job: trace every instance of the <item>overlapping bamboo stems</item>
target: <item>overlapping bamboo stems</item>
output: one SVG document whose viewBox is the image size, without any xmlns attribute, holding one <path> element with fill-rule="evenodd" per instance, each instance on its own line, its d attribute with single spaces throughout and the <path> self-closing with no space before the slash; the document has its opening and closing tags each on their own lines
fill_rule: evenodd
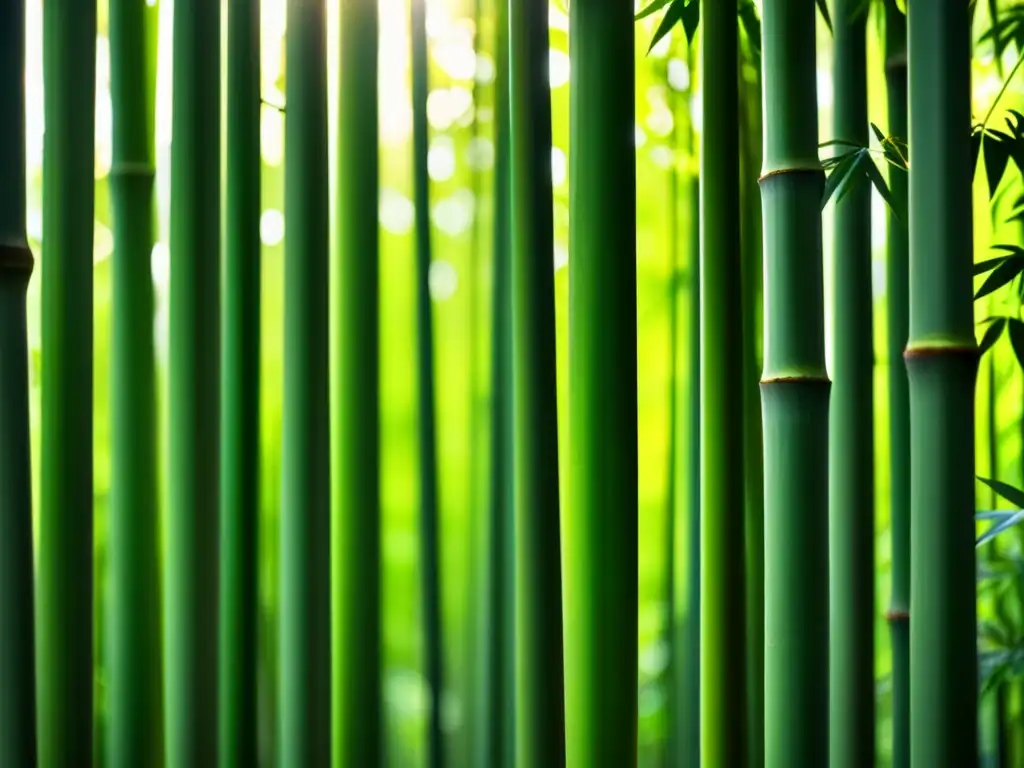
<svg viewBox="0 0 1024 768">
<path fill-rule="evenodd" d="M 284 298 L 284 383 L 280 579 L 280 686 L 278 718 L 278 765 L 316 768 L 327 765 L 331 757 L 331 681 L 330 516 L 328 350 L 329 277 L 328 150 L 325 0 L 287 0 L 287 110 L 285 114 L 285 210 L 286 216 Z M 372 627 L 346 627 L 346 632 L 372 632 Z M 365 508 L 344 508 L 345 514 L 365 514 Z"/>
<path fill-rule="evenodd" d="M 763 64 L 765 147 L 761 186 L 764 235 L 765 283 L 765 335 L 762 385 L 765 503 L 765 765 L 769 768 L 816 768 L 828 762 L 828 494 L 829 382 L 825 367 L 820 202 L 825 178 L 818 156 L 817 94 L 815 68 L 815 4 L 807 0 L 763 0 Z"/>
<path fill-rule="evenodd" d="M 153 145 L 153 109 L 154 61 L 149 58 L 148 46 L 155 27 L 144 0 L 110 0 L 108 29 L 111 67 L 112 163 L 109 179 L 113 219 L 111 385 L 110 413 L 112 422 L 108 596 L 105 656 L 108 719 L 105 764 L 113 768 L 130 768 L 143 764 L 159 764 L 163 758 L 163 704 L 160 626 L 160 579 L 157 463 L 156 370 L 153 338 L 154 294 L 151 267 L 154 180 Z"/>
<path fill-rule="evenodd" d="M 227 67 L 227 165 L 224 305 L 222 318 L 223 372 L 221 395 L 220 578 L 218 693 L 218 763 L 225 768 L 239 768 L 257 763 L 258 736 L 257 729 L 258 532 L 259 516 L 261 247 L 259 226 L 261 193 L 260 114 L 260 0 L 231 0 L 228 8 Z"/>
<path fill-rule="evenodd" d="M 428 163 L 428 137 L 427 103 L 429 82 L 425 0 L 411 0 L 413 146 L 414 167 L 413 172 L 416 236 L 416 343 L 419 468 L 420 542 L 425 674 L 430 702 L 427 727 L 427 768 L 441 768 L 445 762 L 444 738 L 441 726 L 441 703 L 444 690 L 441 606 L 440 597 L 438 476 L 432 301 L 430 293 L 429 276 L 432 257 Z"/>
<path fill-rule="evenodd" d="M 378 67 L 379 21 L 377 0 L 347 0 L 341 4 L 336 240 L 334 352 L 336 363 L 331 402 L 338 409 L 334 421 L 332 476 L 333 501 L 332 534 L 332 764 L 338 768 L 357 765 L 377 768 L 383 762 L 382 620 L 380 482 L 379 316 L 378 133 Z"/>
<path fill-rule="evenodd" d="M 700 297 L 701 497 L 700 701 L 701 759 L 710 765 L 741 765 L 747 757 L 745 546 L 744 483 L 735 481 L 735 459 L 744 455 L 742 323 L 742 252 L 736 219 L 740 212 L 740 138 L 738 104 L 738 17 L 734 6 L 714 0 L 702 2 L 701 85 L 703 123 L 700 158 Z"/>
<path fill-rule="evenodd" d="M 862 184 L 850 190 L 835 206 L 835 242 L 832 274 L 834 359 L 829 448 L 830 506 L 830 768 L 858 768 L 875 762 L 874 587 L 874 509 L 873 364 L 870 185 Z M 858 0 L 836 0 L 834 32 L 835 138 L 863 146 L 868 144 L 866 11 Z"/>
<path fill-rule="evenodd" d="M 909 178 L 910 229 L 909 282 L 910 297 L 909 336 L 905 357 L 909 383 L 911 480 L 910 633 L 910 725 L 911 765 L 933 768 L 974 766 L 978 761 L 975 563 L 974 532 L 974 399 L 977 365 L 972 292 L 973 232 L 971 201 L 971 40 L 968 8 L 956 0 L 936 0 L 908 5 L 908 43 L 909 143 L 914 153 Z"/>
<path fill-rule="evenodd" d="M 216 761 L 217 725 L 217 587 L 218 534 L 220 203 L 220 5 L 198 0 L 176 0 L 173 10 L 173 103 L 171 159 L 169 357 L 169 435 L 166 522 L 167 571 L 165 582 L 165 733 L 168 768 L 188 768 Z"/>
<path fill-rule="evenodd" d="M 3 389 L 2 410 L 5 428 L 0 431 L 0 486 L 5 490 L 0 496 L 0 620 L 5 628 L 0 655 L 0 764 L 32 768 L 37 764 L 35 649 L 34 645 L 32 507 L 26 293 L 34 262 L 26 233 L 25 74 L 25 0 L 0 0 L 0 100 L 5 106 L 4 119 L 0 119 L 0 385 Z"/>
<path fill-rule="evenodd" d="M 525 768 L 538 765 L 560 766 L 565 764 L 562 633 L 554 279 L 553 261 L 554 245 L 551 173 L 551 102 L 547 75 L 548 29 L 548 0 L 509 0 L 510 195 L 512 320 L 515 564 L 516 765 Z"/>
<path fill-rule="evenodd" d="M 570 153 L 569 417 L 568 496 L 564 519 L 565 542 L 564 602 L 567 764 L 572 768 L 628 767 L 637 764 L 637 667 L 631 660 L 637 655 L 637 474 L 636 222 L 635 211 L 634 35 L 631 4 L 596 0 L 574 0 L 570 7 L 570 48 L 575 56 L 570 75 Z"/>
<path fill-rule="evenodd" d="M 889 389 L 889 421 L 891 554 L 892 568 L 890 601 L 886 616 L 889 625 L 892 659 L 892 750 L 893 768 L 910 768 L 909 711 L 910 483 L 910 425 L 907 371 L 902 359 L 908 336 L 908 309 L 909 291 L 907 222 L 901 221 L 889 210 L 887 225 L 887 259 L 886 280 L 888 385 Z M 885 0 L 885 67 L 890 134 L 905 143 L 907 136 L 907 85 L 906 18 L 893 0 Z M 902 171 L 889 172 L 889 186 L 894 199 L 907 211 L 907 177 Z"/>
</svg>

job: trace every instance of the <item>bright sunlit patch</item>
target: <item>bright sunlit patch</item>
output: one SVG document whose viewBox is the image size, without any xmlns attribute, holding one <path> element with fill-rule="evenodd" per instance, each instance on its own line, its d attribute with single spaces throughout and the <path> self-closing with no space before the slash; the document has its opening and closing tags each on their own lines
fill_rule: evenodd
<svg viewBox="0 0 1024 768">
<path fill-rule="evenodd" d="M 448 40 L 433 47 L 432 56 L 442 71 L 454 80 L 472 80 L 476 74 L 477 57 L 473 51 L 471 35 L 461 35 L 457 38 Z"/>
<path fill-rule="evenodd" d="M 448 130 L 455 122 L 472 108 L 472 92 L 463 87 L 457 85 L 450 88 L 441 88 L 431 91 L 427 99 L 427 115 L 430 125 L 438 131 Z"/>
<path fill-rule="evenodd" d="M 458 276 L 456 270 L 448 261 L 437 259 L 430 263 L 428 282 L 432 300 L 439 302 L 449 300 L 454 294 L 458 285 Z"/>
<path fill-rule="evenodd" d="M 261 140 L 260 145 L 261 156 L 265 164 L 271 167 L 280 166 L 283 161 L 284 149 L 284 117 L 278 110 L 264 105 L 261 110 L 260 127 Z"/>
<path fill-rule="evenodd" d="M 567 160 L 564 151 L 557 147 L 552 147 L 551 155 L 552 185 L 558 187 L 565 183 L 567 172 Z"/>
<path fill-rule="evenodd" d="M 472 222 L 474 212 L 475 200 L 471 191 L 467 189 L 461 189 L 456 191 L 451 195 L 438 201 L 432 208 L 432 220 L 437 229 L 453 238 L 460 235 L 468 229 Z"/>
<path fill-rule="evenodd" d="M 165 291 L 169 283 L 170 269 L 170 257 L 168 245 L 164 242 L 160 241 L 155 243 L 151 252 L 151 273 L 154 286 L 158 291 Z"/>
<path fill-rule="evenodd" d="M 831 71 L 819 69 L 816 74 L 818 102 L 819 108 L 827 108 L 832 106 L 834 100 L 833 85 L 833 79 Z"/>
<path fill-rule="evenodd" d="M 684 91 L 688 89 L 690 85 L 690 74 L 687 63 L 683 60 L 678 58 L 673 58 L 669 60 L 667 67 L 667 80 L 672 89 L 676 91 Z"/>
<path fill-rule="evenodd" d="M 381 225 L 387 232 L 398 235 L 404 235 L 411 231 L 414 223 L 415 210 L 412 201 L 400 193 L 393 189 L 386 187 L 381 189 L 379 207 L 379 221 Z"/>
<path fill-rule="evenodd" d="M 647 136 L 642 126 L 635 124 L 635 146 L 639 148 L 645 145 L 647 140 Z"/>
<path fill-rule="evenodd" d="M 94 264 L 104 261 L 110 257 L 113 252 L 114 246 L 113 234 L 110 229 L 105 226 L 99 221 L 95 221 L 93 235 L 93 258 Z"/>
<path fill-rule="evenodd" d="M 476 55 L 475 71 L 474 75 L 476 82 L 482 85 L 489 85 L 495 79 L 496 70 L 494 61 L 488 53 L 481 52 Z"/>
<path fill-rule="evenodd" d="M 653 164 L 663 169 L 668 169 L 674 164 L 674 153 L 671 148 L 662 144 L 660 144 L 651 148 L 649 155 Z"/>
<path fill-rule="evenodd" d="M 485 171 L 493 167 L 494 159 L 494 146 L 490 139 L 483 137 L 474 137 L 468 144 L 466 150 L 466 163 L 472 170 Z"/>
<path fill-rule="evenodd" d="M 651 50 L 649 56 L 656 58 L 664 58 L 669 52 L 673 39 L 673 35 L 664 35 Z"/>
<path fill-rule="evenodd" d="M 438 182 L 448 181 L 455 174 L 456 160 L 453 140 L 448 136 L 437 136 L 433 140 L 428 151 L 427 163 L 428 167 L 428 173 L 431 179 Z"/>
<path fill-rule="evenodd" d="M 556 243 L 554 247 L 553 262 L 555 272 L 567 266 L 569 257 L 568 250 L 564 245 Z"/>
<path fill-rule="evenodd" d="M 260 235 L 261 241 L 264 245 L 272 247 L 281 243 L 284 237 L 285 227 L 285 219 L 283 214 L 280 210 L 274 209 L 267 209 L 262 212 L 260 219 Z"/>
<path fill-rule="evenodd" d="M 556 89 L 565 85 L 569 82 L 570 72 L 570 60 L 568 54 L 556 48 L 549 49 L 549 81 L 551 89 Z"/>
</svg>

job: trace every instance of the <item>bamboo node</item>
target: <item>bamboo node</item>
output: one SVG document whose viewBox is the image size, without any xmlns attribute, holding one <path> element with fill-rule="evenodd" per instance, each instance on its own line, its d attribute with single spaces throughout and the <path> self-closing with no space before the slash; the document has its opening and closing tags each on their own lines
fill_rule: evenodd
<svg viewBox="0 0 1024 768">
<path fill-rule="evenodd" d="M 763 183 L 768 180 L 786 174 L 824 174 L 824 168 L 819 164 L 815 165 L 797 165 L 786 167 L 771 169 L 763 172 L 758 179 L 759 184 Z"/>
<path fill-rule="evenodd" d="M 131 177 L 149 179 L 155 178 L 155 168 L 151 163 L 145 162 L 117 162 L 110 168 L 110 178 L 126 178 Z"/>
<path fill-rule="evenodd" d="M 885 618 L 888 623 L 904 623 L 909 622 L 910 616 L 909 611 L 902 609 L 891 609 L 885 613 Z"/>
<path fill-rule="evenodd" d="M 972 357 L 977 358 L 979 354 L 979 349 L 976 344 L 950 343 L 941 343 L 929 342 L 920 345 L 908 346 L 903 353 L 904 361 L 908 361 L 940 357 Z"/>
<path fill-rule="evenodd" d="M 793 383 L 800 384 L 819 384 L 830 385 L 831 381 L 827 375 L 815 374 L 808 374 L 806 375 L 791 375 L 766 377 L 761 379 L 760 384 L 764 385 Z"/>
<path fill-rule="evenodd" d="M 30 248 L 27 244 L 6 244 L 0 243 L 0 270 L 9 271 L 23 272 L 30 275 L 34 267 L 34 258 Z"/>
<path fill-rule="evenodd" d="M 885 69 L 887 73 L 902 71 L 906 71 L 908 66 L 907 56 L 905 52 L 901 52 L 892 55 L 887 58 L 885 64 Z"/>
</svg>

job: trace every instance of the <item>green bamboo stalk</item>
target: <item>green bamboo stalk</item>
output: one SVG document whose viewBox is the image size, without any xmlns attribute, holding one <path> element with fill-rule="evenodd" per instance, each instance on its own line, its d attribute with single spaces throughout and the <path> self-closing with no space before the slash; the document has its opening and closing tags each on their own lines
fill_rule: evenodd
<svg viewBox="0 0 1024 768">
<path fill-rule="evenodd" d="M 379 20 L 376 0 L 346 0 L 341 3 L 338 151 L 337 187 L 337 255 L 334 286 L 337 299 L 333 341 L 336 364 L 332 395 L 337 411 L 333 446 L 332 589 L 332 764 L 338 768 L 357 765 L 372 768 L 383 765 L 382 622 L 380 487 L 378 141 L 378 58 Z"/>
<path fill-rule="evenodd" d="M 431 251 L 429 178 L 427 165 L 428 143 L 427 102 L 429 82 L 425 0 L 411 0 L 413 144 L 416 239 L 416 316 L 419 446 L 420 532 L 425 675 L 430 699 L 427 734 L 427 768 L 442 768 L 445 763 L 443 735 L 441 725 L 441 706 L 444 687 L 443 671 L 439 560 L 438 479 L 435 415 L 433 332 L 432 304 L 429 285 L 429 274 L 432 257 Z"/>
<path fill-rule="evenodd" d="M 757 61 L 755 81 L 751 84 L 742 75 L 740 105 L 743 154 L 741 158 L 742 262 L 742 322 L 744 453 L 746 528 L 747 671 L 748 701 L 748 751 L 750 768 L 761 768 L 764 763 L 764 501 L 762 416 L 758 382 L 761 363 L 758 342 L 762 324 L 762 227 L 760 193 L 756 181 L 762 162 L 761 63 Z"/>
<path fill-rule="evenodd" d="M 975 572 L 974 525 L 974 396 L 978 362 L 973 323 L 970 116 L 971 41 L 968 9 L 956 0 L 937 0 L 909 7 L 908 22 L 909 145 L 914 149 L 909 184 L 910 220 L 910 318 L 906 358 L 910 403 L 911 505 L 910 732 L 912 766 L 970 768 L 978 761 Z"/>
<path fill-rule="evenodd" d="M 92 761 L 93 697 L 93 582 L 92 323 L 95 79 L 97 11 L 95 2 L 52 0 L 44 5 L 43 63 L 46 82 L 44 106 L 47 128 L 44 137 L 43 180 L 42 342 L 45 350 L 42 390 L 42 450 L 39 530 L 38 667 L 39 760 L 44 766 Z"/>
<path fill-rule="evenodd" d="M 637 600 L 638 534 L 636 272 L 634 73 L 633 5 L 595 0 L 573 0 L 570 9 L 570 45 L 574 58 L 570 79 L 570 161 L 569 412 L 568 502 L 564 517 L 566 534 L 564 602 L 567 764 L 572 768 L 629 767 L 637 762 Z"/>
<path fill-rule="evenodd" d="M 0 430 L 0 520 L 0 620 L 5 628 L 0 650 L 0 764 L 33 768 L 37 764 L 35 648 L 34 644 L 32 506 L 26 293 L 34 262 L 26 236 L 25 90 L 25 0 L 0 0 L 0 103 L 4 103 L 6 119 L 0 121 L 0 384 L 4 392 L 4 429 Z"/>
<path fill-rule="evenodd" d="M 111 456 L 108 629 L 106 647 L 108 730 L 105 764 L 113 768 L 161 764 L 164 754 L 159 600 L 154 599 L 160 590 L 157 479 L 156 371 L 153 338 L 154 298 L 150 258 L 153 241 L 153 114 L 149 97 L 152 70 L 147 55 L 149 27 L 145 0 L 111 0 L 109 11 L 112 117 L 112 165 L 109 179 L 113 216 L 111 386 L 110 408 L 112 423 Z"/>
<path fill-rule="evenodd" d="M 289 0 L 287 7 L 287 110 L 285 114 L 285 204 L 288 226 L 285 242 L 285 340 L 281 531 L 280 653 L 280 704 L 278 724 L 278 764 L 285 768 L 327 765 L 331 758 L 331 715 L 330 474 L 329 394 L 328 387 L 329 242 L 325 0 Z M 345 626 L 346 632 L 371 632 L 371 627 Z"/>
<path fill-rule="evenodd" d="M 516 641 L 516 765 L 524 768 L 565 765 L 565 720 L 563 681 L 559 494 L 553 256 L 554 246 L 551 174 L 551 110 L 547 57 L 548 49 L 548 0 L 509 0 L 509 61 L 512 266 L 512 322 L 515 557 L 516 561 L 515 609 Z"/>
<path fill-rule="evenodd" d="M 817 154 L 817 96 L 815 68 L 815 4 L 810 0 L 763 0 L 763 33 L 765 148 L 761 182 L 765 270 L 765 335 L 762 383 L 765 507 L 765 765 L 769 768 L 797 768 L 825 766 L 828 758 L 828 482 L 829 382 L 825 366 L 820 203 L 825 178 Z"/>
<path fill-rule="evenodd" d="M 890 603 L 885 617 L 889 625 L 892 650 L 892 720 L 893 768 L 910 768 L 909 732 L 910 702 L 909 696 L 910 498 L 910 423 L 907 374 L 902 358 L 908 336 L 908 311 L 909 289 L 907 223 L 901 221 L 890 211 L 888 215 L 886 288 L 888 349 L 891 553 L 892 567 Z M 907 83 L 906 18 L 893 0 L 885 0 L 885 66 L 890 134 L 905 141 L 907 137 Z M 898 171 L 889 173 L 889 184 L 892 195 L 907 210 L 907 177 Z"/>
<path fill-rule="evenodd" d="M 829 530 L 830 590 L 830 768 L 861 768 L 875 763 L 874 594 L 874 515 L 873 356 L 871 258 L 871 186 L 862 185 L 850 190 L 836 206 L 833 281 L 834 378 L 831 397 Z M 859 0 L 834 0 L 835 138 L 866 146 L 868 142 L 866 12 Z"/>
<path fill-rule="evenodd" d="M 511 582 L 514 534 L 512 512 L 513 485 L 511 317 L 511 279 L 509 201 L 508 0 L 497 0 L 495 9 L 496 25 L 495 43 L 496 73 L 494 90 L 495 160 L 493 179 L 492 313 L 490 435 L 490 482 L 486 521 L 481 521 L 478 548 L 483 557 L 481 568 L 484 598 L 479 617 L 481 623 L 480 642 L 482 678 L 478 685 L 479 726 L 472 765 L 476 768 L 510 768 L 514 763 L 514 652 L 514 586 Z"/>
<path fill-rule="evenodd" d="M 219 765 L 230 768 L 257 763 L 257 680 L 259 469 L 260 427 L 260 306 L 261 246 L 259 230 L 261 161 L 260 150 L 260 0 L 232 0 L 228 7 L 227 173 L 224 301 L 222 321 L 223 364 L 221 429 L 220 590 L 219 633 Z"/>
<path fill-rule="evenodd" d="M 165 610 L 166 745 L 168 768 L 211 764 L 216 760 L 217 718 L 217 566 L 219 321 L 220 153 L 220 6 L 198 0 L 177 0 L 173 16 L 173 141 L 171 150 L 169 411 L 170 419 L 167 526 L 166 530 L 168 567 Z"/>
<path fill-rule="evenodd" d="M 701 86 L 703 116 L 700 185 L 700 261 L 701 353 L 700 394 L 702 406 L 701 437 L 701 601 L 700 622 L 701 758 L 710 765 L 742 765 L 747 757 L 745 546 L 744 484 L 733 476 L 736 459 L 744 450 L 742 324 L 742 256 L 737 219 L 740 213 L 738 82 L 738 20 L 735 6 L 726 3 L 706 0 L 702 3 Z"/>
</svg>

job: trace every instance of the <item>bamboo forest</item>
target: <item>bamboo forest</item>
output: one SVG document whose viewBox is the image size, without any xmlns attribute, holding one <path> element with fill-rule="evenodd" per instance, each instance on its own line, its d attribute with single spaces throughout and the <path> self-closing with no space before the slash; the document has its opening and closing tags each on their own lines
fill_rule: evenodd
<svg viewBox="0 0 1024 768">
<path fill-rule="evenodd" d="M 999 0 L 0 0 L 0 768 L 1024 768 L 1024 1 Z"/>
</svg>

